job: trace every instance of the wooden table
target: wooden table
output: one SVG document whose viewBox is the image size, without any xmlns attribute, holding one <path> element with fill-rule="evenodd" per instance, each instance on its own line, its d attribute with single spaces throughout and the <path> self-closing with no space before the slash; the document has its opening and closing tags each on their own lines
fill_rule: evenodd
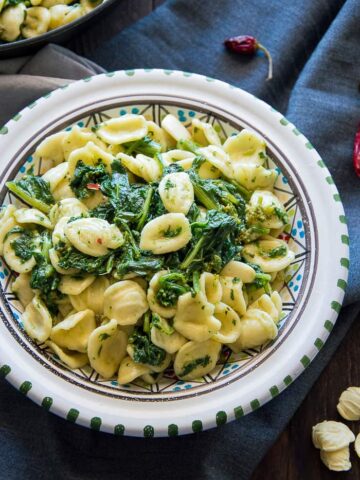
<svg viewBox="0 0 360 480">
<path fill-rule="evenodd" d="M 360 339 L 360 316 L 359 321 L 355 322 L 342 345 L 313 388 L 287 427 L 259 465 L 252 480 L 322 480 L 338 478 L 345 478 L 349 480 L 360 479 L 360 459 L 352 452 L 353 467 L 350 473 L 337 474 L 329 471 L 323 466 L 319 458 L 319 453 L 311 444 L 311 429 L 314 424 L 325 419 L 339 419 L 336 410 L 336 405 L 340 393 L 350 385 L 360 385 L 360 347 L 358 339 Z M 121 15 L 114 21 L 107 23 L 103 27 L 99 25 L 94 27 L 93 33 L 94 45 L 100 40 L 105 41 L 119 31 L 149 13 L 165 0 L 119 0 L 122 6 Z M 70 46 L 80 53 L 87 51 L 92 48 L 91 41 L 89 46 L 89 37 L 80 36 L 71 42 Z M 360 422 L 350 426 L 355 433 L 360 432 Z"/>
</svg>

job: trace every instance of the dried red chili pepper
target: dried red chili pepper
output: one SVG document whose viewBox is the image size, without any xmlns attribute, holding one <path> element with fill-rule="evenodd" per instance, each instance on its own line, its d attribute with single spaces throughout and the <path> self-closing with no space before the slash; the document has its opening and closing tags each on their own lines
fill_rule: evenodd
<svg viewBox="0 0 360 480">
<path fill-rule="evenodd" d="M 100 190 L 101 186 L 100 184 L 96 183 L 91 183 L 87 184 L 87 189 L 92 190 Z"/>
<path fill-rule="evenodd" d="M 268 75 L 266 80 L 271 80 L 273 71 L 273 64 L 271 55 L 269 51 L 262 44 L 258 43 L 255 37 L 247 35 L 242 35 L 240 36 L 232 37 L 225 40 L 224 44 L 228 50 L 232 51 L 232 52 L 244 55 L 253 55 L 259 50 L 263 51 L 267 57 L 269 66 L 268 69 Z"/>
<path fill-rule="evenodd" d="M 353 164 L 355 172 L 359 178 L 360 176 L 360 125 L 359 123 L 358 128 L 358 129 L 356 133 L 354 141 L 353 156 Z"/>
</svg>

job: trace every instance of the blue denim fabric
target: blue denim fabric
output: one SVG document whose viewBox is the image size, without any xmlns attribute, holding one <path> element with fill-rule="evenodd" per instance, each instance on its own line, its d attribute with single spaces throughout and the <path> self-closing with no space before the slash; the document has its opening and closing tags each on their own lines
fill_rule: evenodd
<svg viewBox="0 0 360 480">
<path fill-rule="evenodd" d="M 89 48 L 79 52 L 110 70 L 147 67 L 170 68 L 191 71 L 218 78 L 240 86 L 268 102 L 287 116 L 312 142 L 330 169 L 342 197 L 349 223 L 351 243 L 351 270 L 346 301 L 348 305 L 342 312 L 332 334 L 316 360 L 285 392 L 259 410 L 237 421 L 200 434 L 170 439 L 148 439 L 118 438 L 86 430 L 47 413 L 25 398 L 5 382 L 0 382 L 0 477 L 11 480 L 20 479 L 139 479 L 144 477 L 148 479 L 248 479 L 256 465 L 290 419 L 341 341 L 359 310 L 360 278 L 360 256 L 357 244 L 360 234 L 359 210 L 360 180 L 354 174 L 351 163 L 353 138 L 359 119 L 359 91 L 360 71 L 357 55 L 360 39 L 360 3 L 356 0 L 298 0 L 294 2 L 259 0 L 248 2 L 237 0 L 223 0 L 208 2 L 201 0 L 170 0 L 151 15 L 105 43 L 94 43 L 96 28 L 89 33 L 92 37 Z M 222 42 L 226 36 L 251 33 L 269 48 L 274 58 L 274 80 L 265 83 L 267 64 L 261 54 L 251 59 L 231 55 L 223 49 Z M 111 21 L 110 15 L 103 21 Z"/>
</svg>

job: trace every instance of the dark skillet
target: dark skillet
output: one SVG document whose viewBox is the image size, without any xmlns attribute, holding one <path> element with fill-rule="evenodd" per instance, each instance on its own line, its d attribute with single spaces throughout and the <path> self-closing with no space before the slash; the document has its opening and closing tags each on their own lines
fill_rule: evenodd
<svg viewBox="0 0 360 480">
<path fill-rule="evenodd" d="M 0 58 L 5 58 L 26 55 L 49 43 L 54 43 L 61 44 L 66 42 L 75 34 L 80 32 L 92 22 L 97 19 L 99 15 L 112 5 L 114 5 L 117 0 L 105 0 L 103 3 L 89 13 L 69 24 L 63 26 L 34 38 L 21 40 L 8 43 L 0 43 Z"/>
</svg>

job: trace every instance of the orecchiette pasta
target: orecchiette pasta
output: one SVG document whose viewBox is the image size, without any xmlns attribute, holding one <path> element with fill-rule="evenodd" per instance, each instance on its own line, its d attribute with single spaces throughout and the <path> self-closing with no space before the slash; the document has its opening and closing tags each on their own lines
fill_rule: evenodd
<svg viewBox="0 0 360 480">
<path fill-rule="evenodd" d="M 21 32 L 24 38 L 30 38 L 35 37 L 44 33 L 49 29 L 50 24 L 51 16 L 48 9 L 41 6 L 37 6 L 26 9 L 26 15 L 25 20 L 21 29 Z"/>
<path fill-rule="evenodd" d="M 331 421 L 324 421 L 314 426 L 312 430 L 312 438 L 315 448 L 321 449 L 322 451 L 331 452 L 336 451 L 349 446 L 349 444 L 355 441 L 355 436 L 347 426 L 341 422 Z"/>
<path fill-rule="evenodd" d="M 325 466 L 330 470 L 335 471 L 347 471 L 351 469 L 350 454 L 349 447 L 345 447 L 335 451 L 329 452 L 322 450 L 320 452 L 320 457 Z"/>
<path fill-rule="evenodd" d="M 103 115 L 101 124 L 83 127 L 81 121 L 65 130 L 46 137 L 33 152 L 35 176 L 31 168 L 7 184 L 10 191 L 22 201 L 21 207 L 10 205 L 0 211 L 0 252 L 5 263 L 19 275 L 12 274 L 10 287 L 25 310 L 23 316 L 25 332 L 38 343 L 46 342 L 47 350 L 70 369 L 91 368 L 105 380 L 117 377 L 119 385 L 135 381 L 152 384 L 174 373 L 166 369 L 172 367 L 179 378 L 189 381 L 213 372 L 221 352 L 230 347 L 236 355 L 246 349 L 259 348 L 276 337 L 283 318 L 281 290 L 288 275 L 286 270 L 296 256 L 283 239 L 289 230 L 287 211 L 273 188 L 278 172 L 267 167 L 271 161 L 263 139 L 247 130 L 224 141 L 212 125 L 190 115 L 191 125 L 185 124 L 172 114 L 167 114 L 159 125 L 144 116 L 131 113 L 113 118 Z M 50 14 L 49 28 L 63 24 L 102 3 L 89 1 L 32 0 L 26 23 L 20 27 L 29 37 L 44 28 Z M 356 416 L 355 392 L 349 390 L 340 397 L 339 411 L 350 418 Z M 0 16 L 0 25 L 4 14 L 12 11 L 7 5 Z"/>
<path fill-rule="evenodd" d="M 155 254 L 163 254 L 177 251 L 184 247 L 191 239 L 192 233 L 191 235 L 190 223 L 183 213 L 169 213 L 156 218 L 145 225 L 141 233 L 140 244 L 140 248 L 151 251 Z"/>
<path fill-rule="evenodd" d="M 87 310 L 70 315 L 51 329 L 50 339 L 60 347 L 78 351 L 82 353 L 86 353 L 89 338 L 91 333 L 96 328 L 95 315 L 91 310 L 87 309 Z"/>
<path fill-rule="evenodd" d="M 219 356 L 221 348 L 221 344 L 211 339 L 210 340 L 199 342 L 192 341 L 188 342 L 182 346 L 176 355 L 174 362 L 174 369 L 177 376 L 184 380 L 192 380 L 205 375 L 212 371 L 215 366 Z"/>
<path fill-rule="evenodd" d="M 127 336 L 124 332 L 118 329 L 118 325 L 116 320 L 111 320 L 106 324 L 95 329 L 91 334 L 88 341 L 88 353 L 90 365 L 104 378 L 111 378 L 118 370 L 122 359 L 126 356 Z"/>
<path fill-rule="evenodd" d="M 341 394 L 338 402 L 337 409 L 340 415 L 345 419 L 351 421 L 356 421 L 360 419 L 360 387 L 350 387 Z"/>
<path fill-rule="evenodd" d="M 23 321 L 25 330 L 30 337 L 35 340 L 39 342 L 43 342 L 49 338 L 51 332 L 52 326 L 52 319 L 50 314 L 44 303 L 42 301 L 37 295 L 32 300 L 27 306 L 23 315 Z"/>
<path fill-rule="evenodd" d="M 111 319 L 116 319 L 119 325 L 134 325 L 149 308 L 144 290 L 135 282 L 130 280 L 125 280 L 113 284 L 104 291 L 104 315 Z"/>
<path fill-rule="evenodd" d="M 17 39 L 20 35 L 21 26 L 23 23 L 25 18 L 26 6 L 22 3 L 12 6 L 10 6 L 3 11 L 0 16 L 0 39 L 7 42 L 11 42 Z"/>
</svg>

